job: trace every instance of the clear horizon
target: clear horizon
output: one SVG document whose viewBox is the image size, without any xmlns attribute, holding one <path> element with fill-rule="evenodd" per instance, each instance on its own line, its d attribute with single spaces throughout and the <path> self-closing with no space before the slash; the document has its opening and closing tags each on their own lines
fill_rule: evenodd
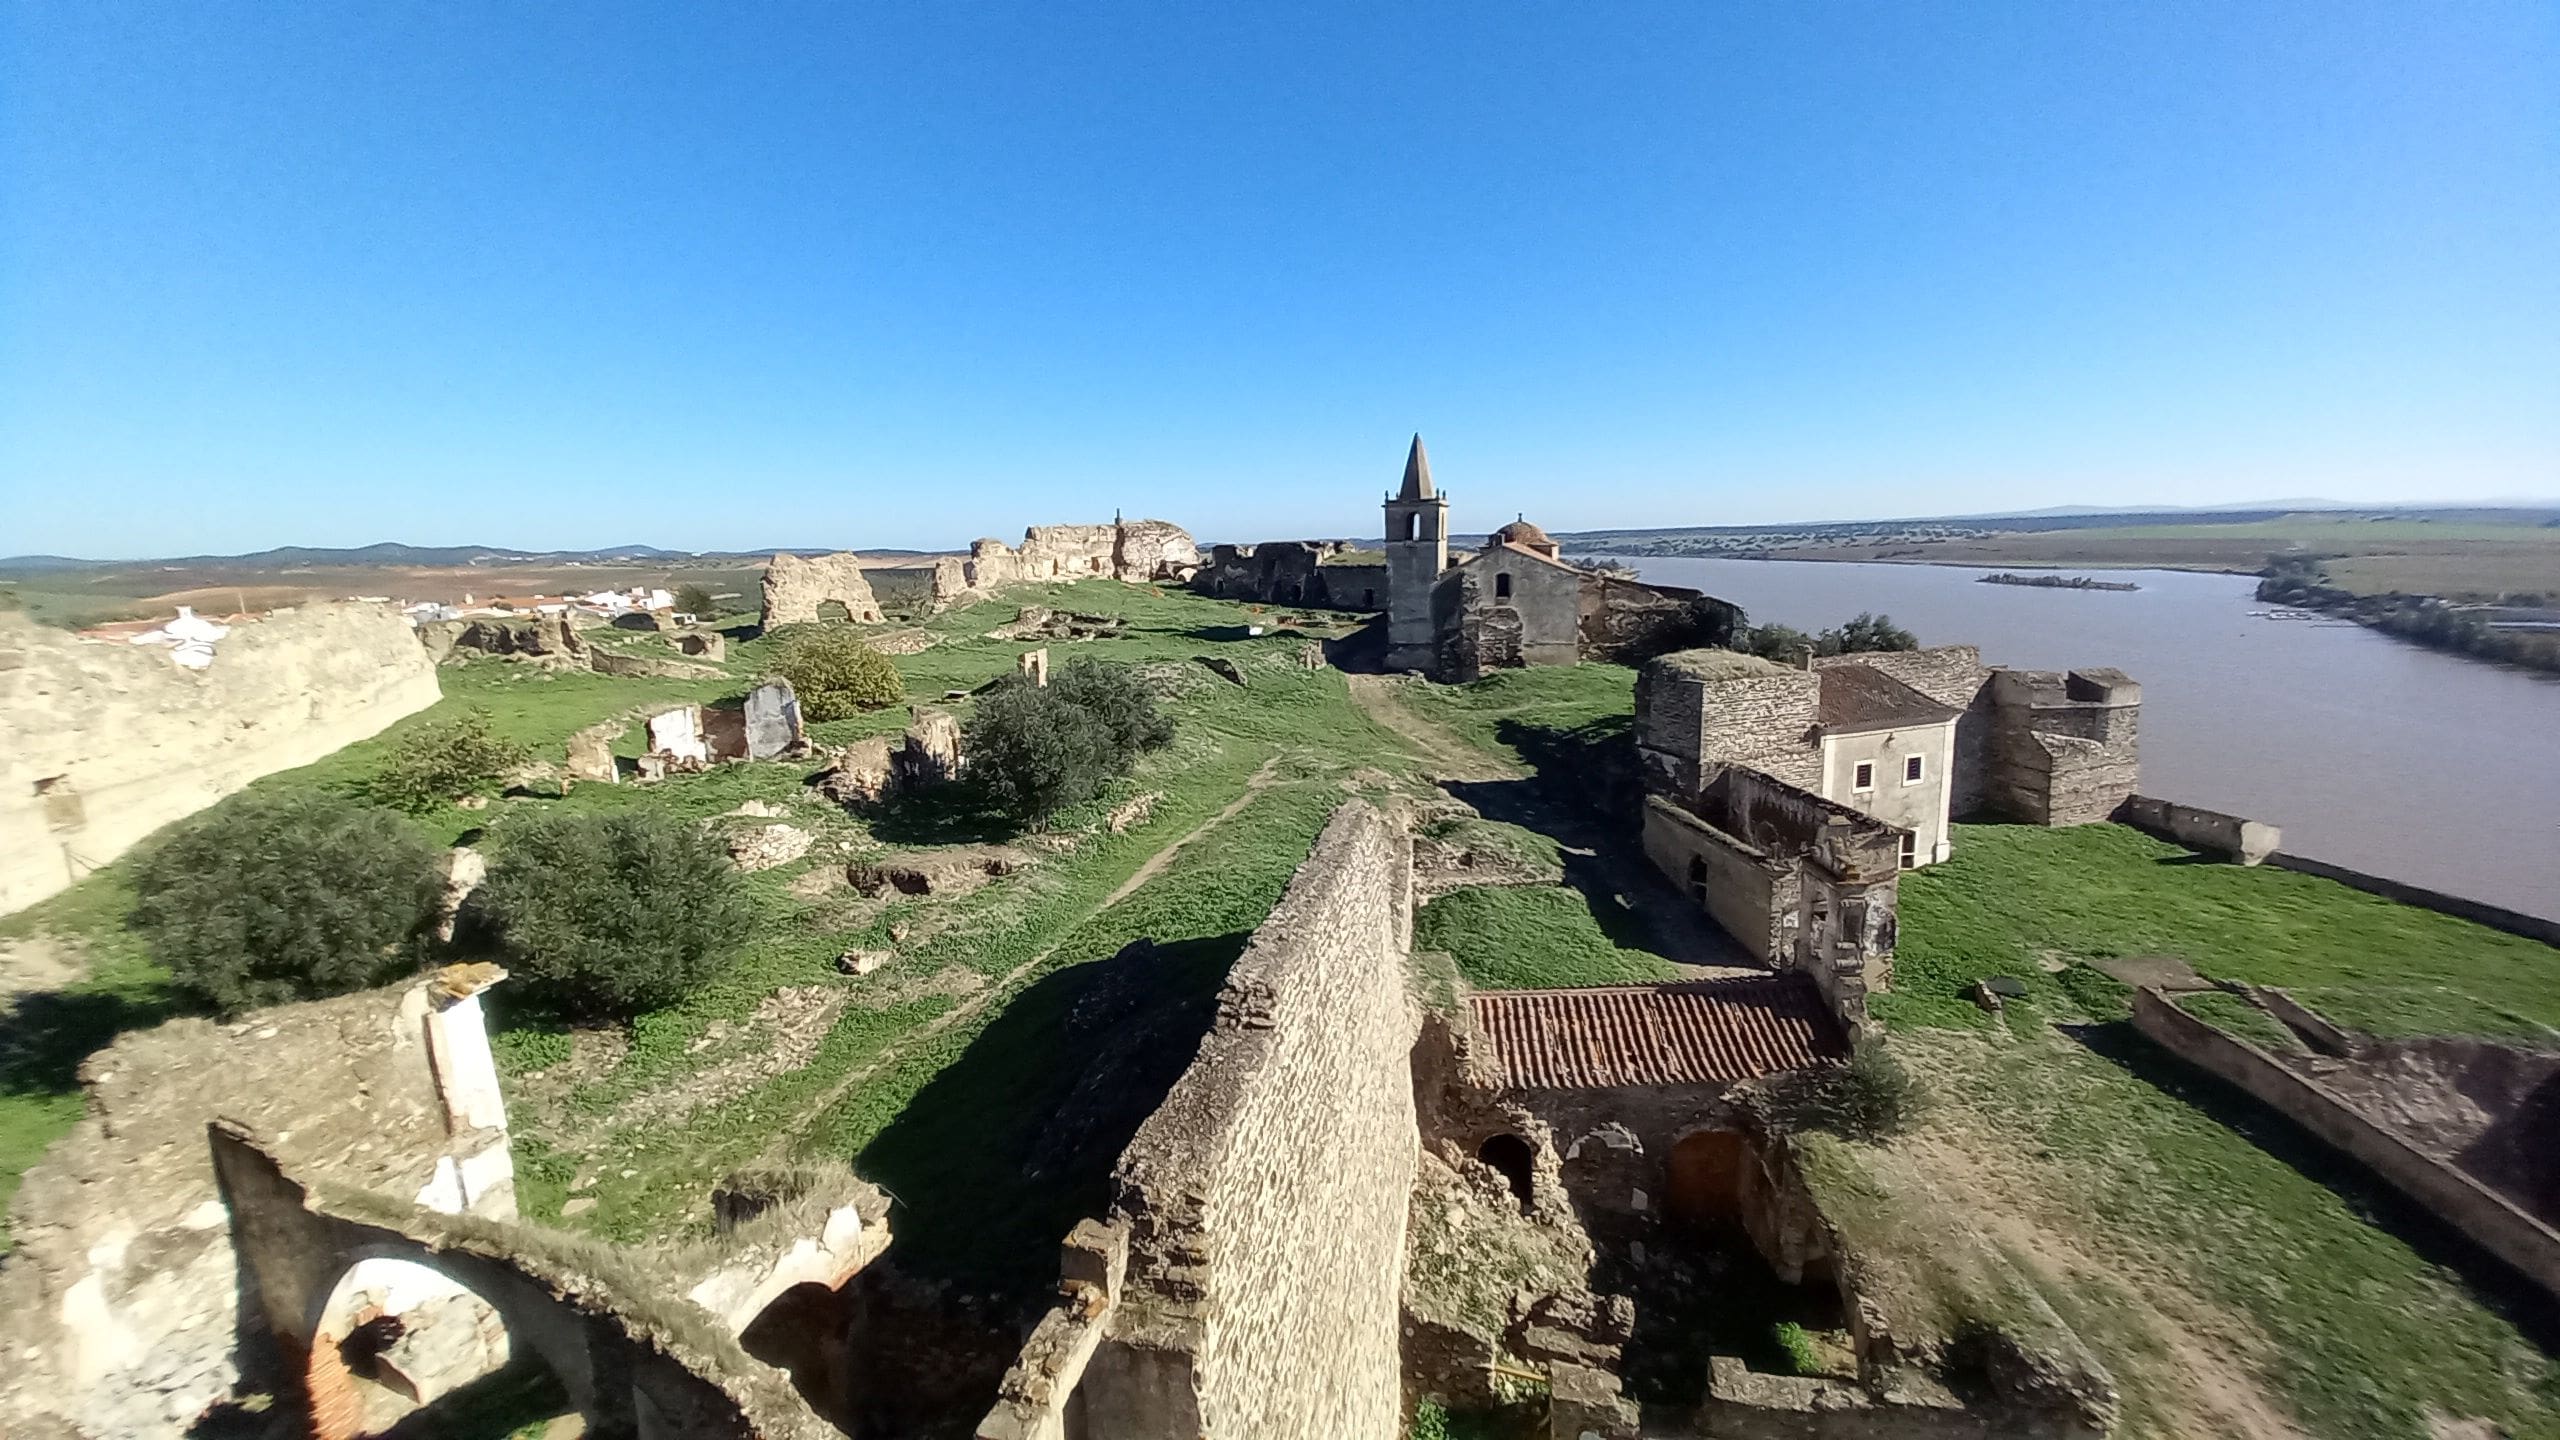
<svg viewBox="0 0 2560 1440">
<path fill-rule="evenodd" d="M 914 12 L 611 6 L 280 13 L 239 5 L 19 7 L 0 15 L 0 553 L 120 558 L 367 546 L 942 549 L 1030 525 L 1151 514 L 1219 540 L 1369 535 L 1417 428 L 1465 531 L 1524 514 L 1553 530 L 1760 524 L 2319 497 L 2355 506 L 2560 496 L 2560 10 L 2492 0 L 2460 6 L 2180 4 L 2109 13 L 2007 3 L 1943 13 L 1889 5 L 1307 8 L 1272 15 L 980 4 Z"/>
</svg>

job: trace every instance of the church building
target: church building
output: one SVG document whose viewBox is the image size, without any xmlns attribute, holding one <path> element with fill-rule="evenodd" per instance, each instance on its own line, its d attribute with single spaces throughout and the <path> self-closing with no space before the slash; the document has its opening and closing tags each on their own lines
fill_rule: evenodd
<svg viewBox="0 0 2560 1440">
<path fill-rule="evenodd" d="M 1646 584 L 1620 573 L 1586 569 L 1561 560 L 1559 544 L 1523 517 L 1493 532 L 1478 551 L 1450 556 L 1449 498 L 1436 487 L 1419 434 L 1411 443 L 1400 487 L 1385 499 L 1389 668 L 1421 672 L 1456 684 L 1499 669 L 1606 659 L 1631 664 L 1670 650 L 1727 643 L 1741 620 L 1736 608 L 1694 590 Z"/>
</svg>

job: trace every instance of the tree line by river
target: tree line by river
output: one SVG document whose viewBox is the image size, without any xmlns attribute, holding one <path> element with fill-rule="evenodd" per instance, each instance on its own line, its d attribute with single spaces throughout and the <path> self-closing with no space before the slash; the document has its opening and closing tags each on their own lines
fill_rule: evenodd
<svg viewBox="0 0 2560 1440">
<path fill-rule="evenodd" d="M 2451 605 L 2438 596 L 2401 593 L 2361 594 L 2331 585 L 2321 556 L 2271 555 L 2255 593 L 2258 600 L 2338 616 L 2429 647 L 2535 669 L 2560 673 L 2560 633 L 2493 628 L 2473 610 Z M 2513 596 L 2511 604 L 2540 604 L 2547 596 Z"/>
</svg>

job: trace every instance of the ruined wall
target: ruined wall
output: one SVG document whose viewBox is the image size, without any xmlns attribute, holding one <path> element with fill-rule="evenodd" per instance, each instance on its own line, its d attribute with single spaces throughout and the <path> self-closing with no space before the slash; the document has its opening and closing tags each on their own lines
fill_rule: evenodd
<svg viewBox="0 0 2560 1440">
<path fill-rule="evenodd" d="M 1666 877 L 1702 906 L 1715 922 L 1763 964 L 1783 965 L 1794 952 L 1799 916 L 1799 885 L 1795 866 L 1754 849 L 1656 795 L 1645 799 L 1643 841 L 1644 853 Z"/>
<path fill-rule="evenodd" d="M 2550 945 L 2560 946 L 2560 920 L 2529 914 L 2280 850 L 2266 859 L 2268 865 L 2329 880 L 2406 905 L 2428 909 Z"/>
<path fill-rule="evenodd" d="M 1125 1151 L 1117 1171 L 1114 1221 L 1131 1235 L 1125 1295 L 1080 1387 L 1071 1434 L 1116 1440 L 1388 1440 L 1400 1431 L 1399 1266 L 1418 1143 L 1410 1058 L 1414 1035 L 1405 980 L 1411 897 L 1410 847 L 1400 827 L 1357 800 L 1342 806 L 1231 973 L 1197 1059 Z"/>
<path fill-rule="evenodd" d="M 2281 831 L 2277 827 L 2241 817 L 2136 794 L 2127 798 L 2112 818 L 2159 838 L 2243 865 L 2256 865 L 2281 848 Z"/>
<path fill-rule="evenodd" d="M 1728 603 L 1686 588 L 1657 586 L 1614 576 L 1586 572 L 1581 578 L 1579 602 L 1580 647 L 1583 658 L 1636 666 L 1661 654 L 1701 647 L 1718 647 L 1731 643 L 1741 622 L 1741 611 Z"/>
<path fill-rule="evenodd" d="M 1116 577 L 1128 583 L 1183 580 L 1201 564 L 1201 557 L 1192 536 L 1181 527 L 1161 520 L 1145 519 L 1120 523 L 1113 558 Z"/>
<path fill-rule="evenodd" d="M 967 557 L 935 560 L 930 581 L 931 604 L 935 609 L 986 597 L 1010 586 L 1108 576 L 1129 583 L 1187 580 L 1202 561 L 1193 539 L 1182 527 L 1161 520 L 1145 519 L 1105 525 L 1030 526 L 1019 549 L 991 537 L 975 540 Z"/>
<path fill-rule="evenodd" d="M 233 627 L 204 671 L 182 669 L 160 648 L 94 642 L 0 614 L 0 913 L 14 911 L 63 889 L 149 835 L 270 773 L 311 763 L 439 700 L 434 664 L 400 614 L 386 606 L 349 603 L 288 610 Z"/>
<path fill-rule="evenodd" d="M 2143 1034 L 2179 1058 L 2242 1089 L 2356 1161 L 2554 1296 L 2560 1296 L 2560 1232 L 2488 1185 L 2398 1135 L 2324 1083 L 2290 1069 L 2265 1052 L 2181 1010 L 2158 991 L 2146 988 L 2134 993 L 2134 1023 Z"/>
<path fill-rule="evenodd" d="M 763 576 L 761 622 L 765 628 L 819 620 L 821 606 L 830 600 L 843 605 L 851 622 L 876 624 L 886 619 L 869 585 L 859 555 L 843 552 L 808 559 L 786 553 L 773 556 Z"/>
<path fill-rule="evenodd" d="M 29 1171 L 10 1212 L 16 1247 L 0 1278 L 0 1420 L 32 1425 L 39 1416 L 103 1437 L 177 1436 L 204 1408 L 228 1396 L 238 1372 L 239 1273 L 230 1217 L 208 1140 L 208 1122 L 235 1122 L 278 1137 L 275 1148 L 301 1171 L 337 1184 L 444 1209 L 513 1218 L 513 1175 L 501 1102 L 476 999 L 425 983 L 255 1012 L 233 1025 L 191 1018 L 123 1036 L 81 1067 L 91 1114 Z"/>
</svg>

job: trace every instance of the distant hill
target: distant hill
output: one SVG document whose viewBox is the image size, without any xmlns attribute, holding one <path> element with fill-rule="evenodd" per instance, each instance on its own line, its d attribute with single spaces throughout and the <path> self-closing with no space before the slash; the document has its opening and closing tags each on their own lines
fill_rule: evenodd
<svg viewBox="0 0 2560 1440">
<path fill-rule="evenodd" d="M 834 553 L 827 547 L 779 547 L 746 551 L 690 552 L 640 545 L 569 551 L 534 551 L 488 546 L 425 547 L 389 542 L 351 548 L 285 546 L 241 555 L 201 555 L 100 560 L 50 555 L 30 555 L 0 558 L 0 576 L 54 574 L 87 570 L 150 568 L 161 569 L 290 570 L 336 568 L 449 568 L 540 565 L 645 566 L 678 564 L 705 565 L 752 563 L 785 551 L 804 556 Z M 866 555 L 908 557 L 937 553 L 894 549 L 864 549 Z"/>
</svg>

